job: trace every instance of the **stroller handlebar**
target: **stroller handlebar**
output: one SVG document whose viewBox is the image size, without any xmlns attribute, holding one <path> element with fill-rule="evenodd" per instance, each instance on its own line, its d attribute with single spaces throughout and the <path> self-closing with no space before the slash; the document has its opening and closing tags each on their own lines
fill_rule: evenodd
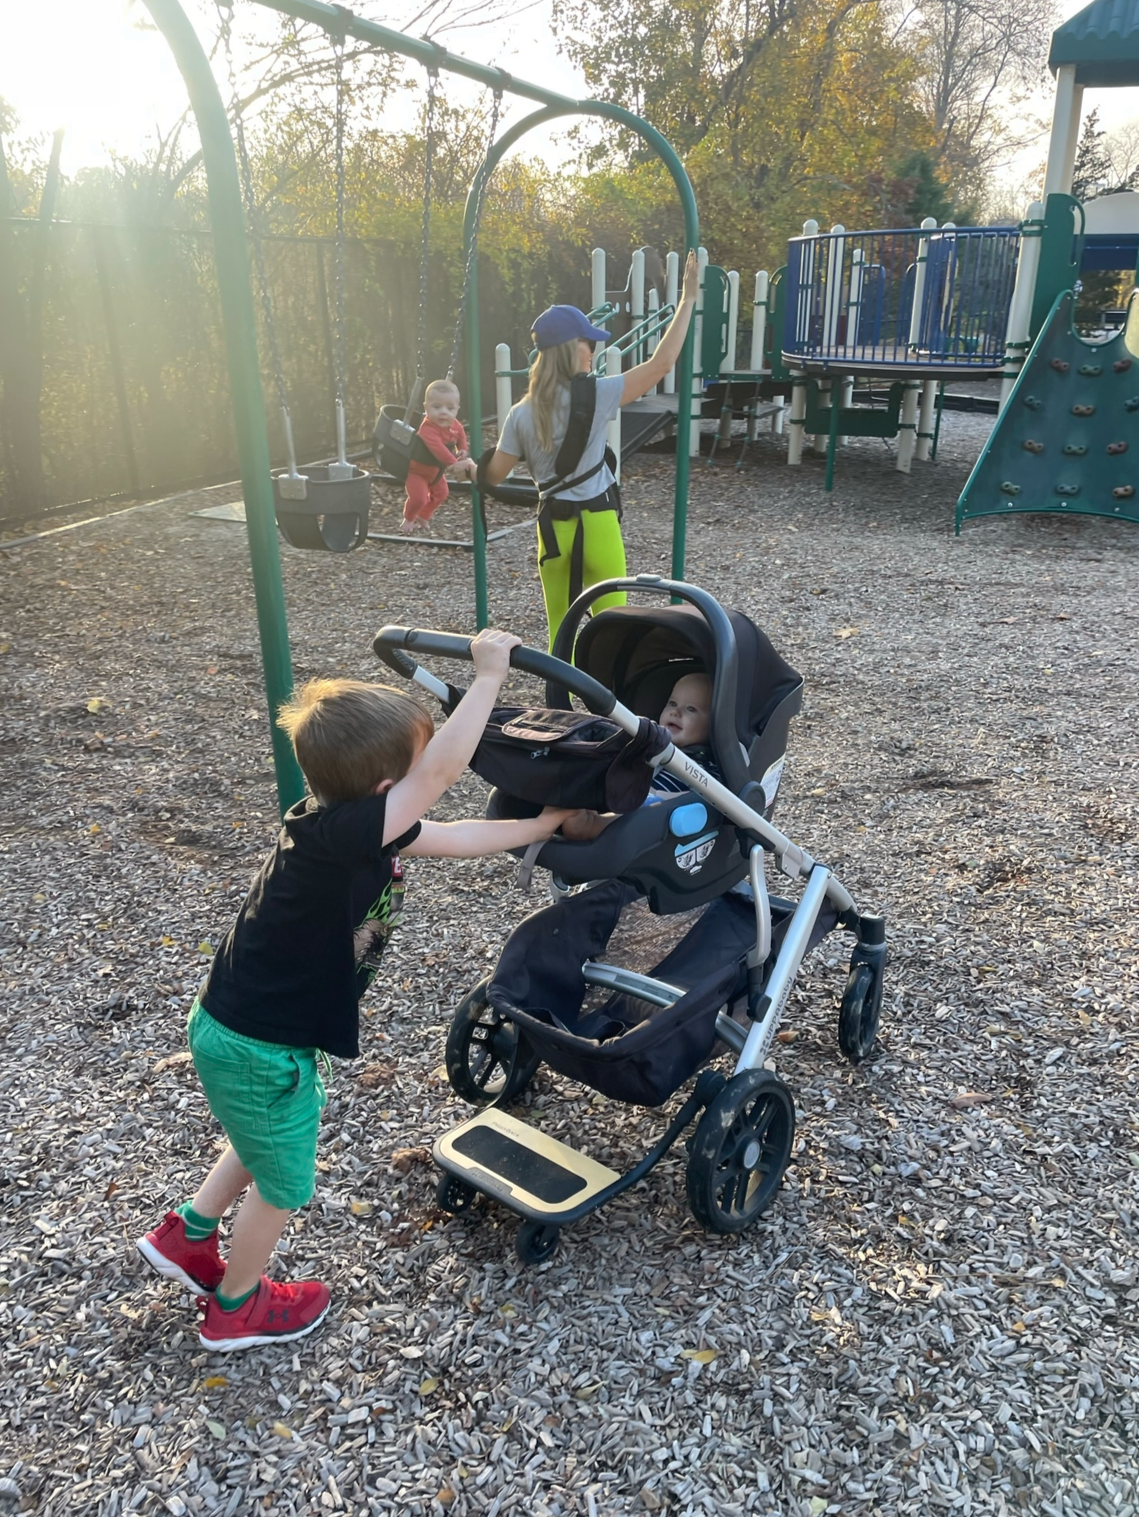
<svg viewBox="0 0 1139 1517">
<path fill-rule="evenodd" d="M 455 634 L 388 625 L 381 629 L 374 638 L 373 649 L 379 659 L 404 677 L 410 679 L 415 677 L 418 665 L 411 652 L 431 657 L 472 661 L 471 638 Z M 617 704 L 616 696 L 604 685 L 579 669 L 547 653 L 525 645 L 519 645 L 511 651 L 510 666 L 546 681 L 553 681 L 580 698 L 594 715 L 609 716 Z"/>
</svg>

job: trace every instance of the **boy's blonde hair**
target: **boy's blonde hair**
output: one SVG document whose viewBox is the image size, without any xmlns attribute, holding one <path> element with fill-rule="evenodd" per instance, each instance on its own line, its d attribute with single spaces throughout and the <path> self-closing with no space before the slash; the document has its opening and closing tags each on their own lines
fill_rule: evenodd
<svg viewBox="0 0 1139 1517">
<path fill-rule="evenodd" d="M 540 447 L 548 452 L 553 450 L 553 413 L 558 394 L 563 389 L 568 390 L 575 375 L 580 372 L 579 340 L 575 338 L 539 352 L 530 368 L 528 390 L 525 398 L 530 404 L 535 433 Z"/>
<path fill-rule="evenodd" d="M 429 383 L 424 392 L 424 403 L 434 394 L 448 394 L 459 398 L 460 392 L 456 383 L 448 379 L 441 379 Z"/>
<path fill-rule="evenodd" d="M 315 797 L 324 805 L 367 797 L 384 780 L 400 781 L 411 767 L 418 747 L 429 741 L 435 728 L 426 711 L 411 697 L 392 687 L 346 679 L 318 679 L 304 685 L 280 708 L 276 724 L 289 735 L 301 768 Z"/>
</svg>

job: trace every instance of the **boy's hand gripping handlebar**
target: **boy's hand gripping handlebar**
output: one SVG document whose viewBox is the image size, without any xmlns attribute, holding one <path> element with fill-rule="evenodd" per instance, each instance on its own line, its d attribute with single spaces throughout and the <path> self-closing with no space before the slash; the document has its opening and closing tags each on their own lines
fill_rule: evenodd
<svg viewBox="0 0 1139 1517">
<path fill-rule="evenodd" d="M 405 678 L 414 679 L 419 666 L 408 650 L 413 650 L 416 655 L 472 661 L 471 638 L 455 634 L 387 625 L 377 633 L 373 642 L 373 649 L 379 659 Z M 572 665 L 547 653 L 525 645 L 518 645 L 510 653 L 511 666 L 548 682 L 554 682 L 578 697 L 596 715 L 609 716 L 617 704 L 615 695 L 598 681 Z"/>
</svg>

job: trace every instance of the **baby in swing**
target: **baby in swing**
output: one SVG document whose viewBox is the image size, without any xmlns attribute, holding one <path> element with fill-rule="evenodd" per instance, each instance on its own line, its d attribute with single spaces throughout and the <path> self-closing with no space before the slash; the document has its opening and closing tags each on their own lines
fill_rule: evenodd
<svg viewBox="0 0 1139 1517">
<path fill-rule="evenodd" d="M 447 379 L 430 382 L 424 394 L 425 415 L 416 433 L 436 462 L 420 462 L 413 458 L 408 467 L 406 493 L 401 530 L 408 533 L 426 524 L 449 495 L 447 476 L 474 479 L 476 466 L 470 456 L 466 432 L 459 420 L 460 394 L 456 385 Z"/>
</svg>

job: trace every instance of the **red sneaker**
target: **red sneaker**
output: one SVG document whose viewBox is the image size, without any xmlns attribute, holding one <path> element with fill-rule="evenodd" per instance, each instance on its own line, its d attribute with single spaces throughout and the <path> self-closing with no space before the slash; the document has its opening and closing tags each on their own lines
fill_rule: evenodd
<svg viewBox="0 0 1139 1517">
<path fill-rule="evenodd" d="M 184 1219 L 176 1212 L 168 1212 L 160 1226 L 137 1241 L 137 1249 L 158 1273 L 181 1284 L 192 1291 L 214 1291 L 223 1279 L 225 1267 L 219 1253 L 217 1232 L 202 1240 L 187 1239 Z"/>
<path fill-rule="evenodd" d="M 295 1284 L 273 1282 L 263 1275 L 258 1289 L 243 1305 L 233 1311 L 224 1311 L 212 1296 L 199 1298 L 199 1305 L 204 1307 L 205 1315 L 199 1334 L 201 1344 L 209 1350 L 225 1352 L 296 1339 L 309 1333 L 323 1320 L 330 1307 L 330 1292 L 324 1284 L 316 1281 L 306 1281 Z"/>
</svg>

